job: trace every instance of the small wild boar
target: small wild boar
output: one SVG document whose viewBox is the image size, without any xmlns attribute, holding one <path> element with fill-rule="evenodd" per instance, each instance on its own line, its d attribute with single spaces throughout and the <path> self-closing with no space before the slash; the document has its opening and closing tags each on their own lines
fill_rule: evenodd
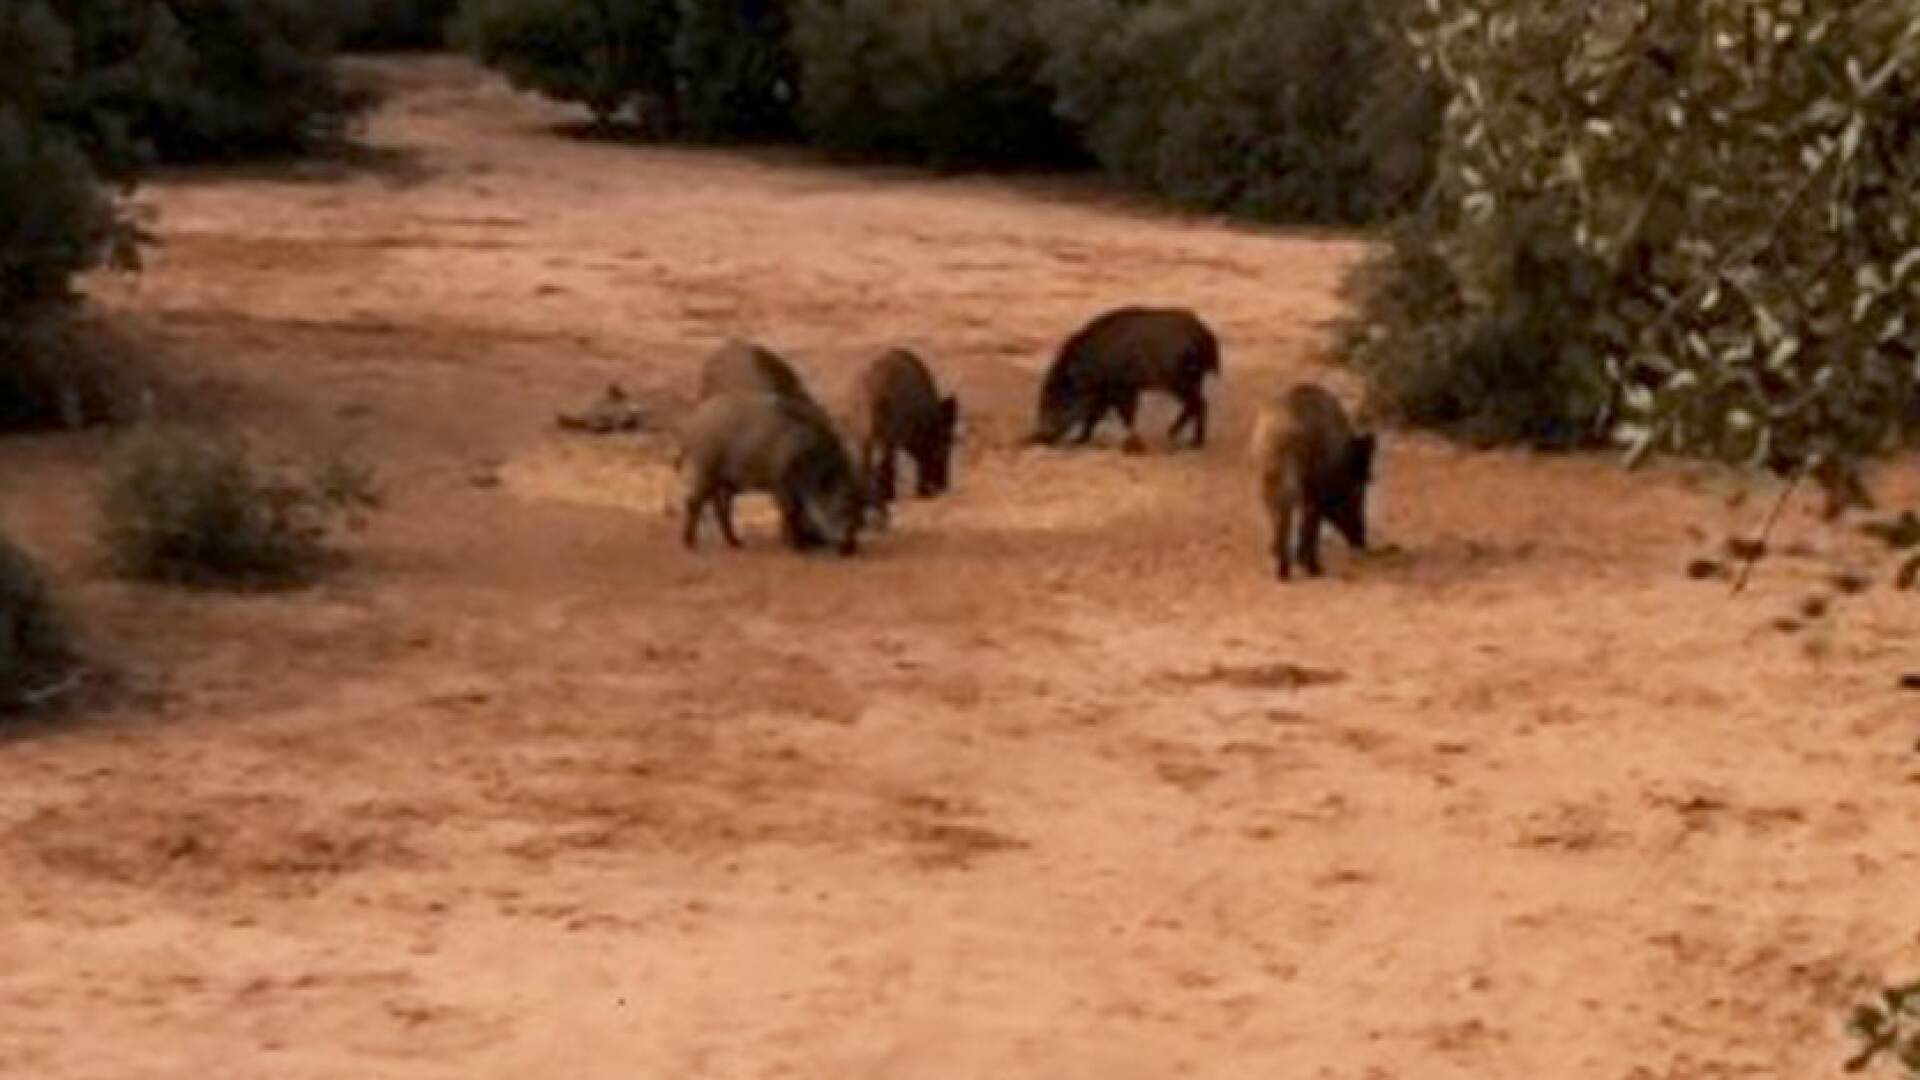
<svg viewBox="0 0 1920 1080">
<path fill-rule="evenodd" d="M 733 338 L 708 356 L 702 366 L 698 397 L 702 401 L 725 392 L 747 393 L 764 392 L 810 402 L 814 401 L 797 372 L 776 354 L 763 346 Z"/>
<path fill-rule="evenodd" d="M 822 413 L 812 404 L 765 392 L 725 392 L 706 399 L 697 406 L 682 430 L 680 466 L 685 498 L 683 543 L 693 549 L 702 513 L 710 503 L 728 544 L 741 546 L 732 522 L 732 500 L 742 493 L 770 493 L 778 503 L 784 539 L 798 551 L 828 543 L 844 555 L 854 554 L 863 520 L 864 498 L 861 484 L 844 445 Z"/>
<path fill-rule="evenodd" d="M 904 451 L 915 462 L 917 495 L 931 498 L 949 487 L 952 449 L 960 411 L 955 396 L 942 396 L 929 369 L 914 353 L 903 349 L 890 349 L 870 361 L 859 382 L 859 422 L 863 427 L 861 443 L 861 471 L 872 483 L 871 497 L 882 506 L 894 500 L 896 455 Z"/>
<path fill-rule="evenodd" d="M 1041 391 L 1036 429 L 1029 442 L 1055 444 L 1077 425 L 1077 443 L 1086 443 L 1109 410 L 1118 414 L 1127 431 L 1125 449 L 1135 453 L 1143 446 L 1134 428 L 1140 394 L 1151 389 L 1177 398 L 1183 407 L 1168 432 L 1170 440 L 1191 424 L 1193 446 L 1205 444 L 1208 410 L 1204 388 L 1207 377 L 1220 375 L 1220 350 L 1216 336 L 1192 311 L 1181 308 L 1153 308 L 1133 306 L 1113 310 L 1094 319 L 1065 342 L 1045 377 Z"/>
<path fill-rule="evenodd" d="M 1262 407 L 1254 427 L 1250 450 L 1260 471 L 1260 493 L 1273 527 L 1272 551 L 1279 580 L 1289 579 L 1295 554 L 1309 575 L 1321 574 L 1318 540 L 1322 519 L 1330 521 L 1356 551 L 1367 549 L 1365 504 L 1376 446 L 1376 436 L 1356 433 L 1338 401 L 1318 385 L 1299 383 Z M 1299 516 L 1297 548 L 1293 529 L 1296 512 Z"/>
</svg>

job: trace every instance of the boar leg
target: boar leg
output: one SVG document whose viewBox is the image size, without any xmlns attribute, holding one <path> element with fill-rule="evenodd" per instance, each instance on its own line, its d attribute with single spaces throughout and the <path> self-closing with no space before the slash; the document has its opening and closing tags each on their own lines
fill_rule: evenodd
<svg viewBox="0 0 1920 1080">
<path fill-rule="evenodd" d="M 1089 442 L 1095 430 L 1107 411 L 1107 404 L 1104 399 L 1097 399 L 1085 408 L 1080 432 L 1075 440 L 1076 444 L 1084 444 Z"/>
<path fill-rule="evenodd" d="M 784 490 L 775 495 L 781 517 L 783 538 L 795 551 L 806 551 L 817 547 L 823 542 L 806 519 L 800 499 L 790 491 Z"/>
<path fill-rule="evenodd" d="M 880 456 L 877 475 L 877 489 L 880 499 L 889 504 L 896 498 L 896 458 L 899 450 L 891 441 L 885 441 L 880 444 Z"/>
<path fill-rule="evenodd" d="M 733 518 L 733 507 L 735 494 L 730 490 L 722 490 L 715 495 L 712 501 L 715 515 L 725 541 L 734 548 L 740 548 L 742 544 L 735 530 Z"/>
<path fill-rule="evenodd" d="M 686 548 L 693 549 L 697 547 L 697 535 L 701 516 L 708 498 L 708 492 L 704 489 L 695 489 L 685 500 L 683 515 L 683 543 Z"/>
<path fill-rule="evenodd" d="M 1176 439 L 1183 428 L 1187 427 L 1193 421 L 1194 415 L 1193 404 L 1191 395 L 1181 394 L 1181 410 L 1167 431 L 1167 436 L 1170 441 Z"/>
<path fill-rule="evenodd" d="M 1282 503 L 1270 507 L 1273 530 L 1271 548 L 1275 562 L 1276 576 L 1281 582 L 1291 578 L 1291 553 L 1293 512 L 1290 504 Z"/>
<path fill-rule="evenodd" d="M 1204 446 L 1208 413 L 1208 405 L 1203 391 L 1198 385 L 1184 385 L 1175 392 L 1181 403 L 1181 411 L 1168 431 L 1168 439 L 1175 439 L 1183 428 L 1192 427 L 1192 444 L 1196 447 Z"/>
<path fill-rule="evenodd" d="M 1130 390 L 1125 392 L 1115 400 L 1114 409 L 1119 416 L 1126 430 L 1122 445 L 1123 452 L 1131 453 L 1139 453 L 1145 450 L 1145 444 L 1138 434 L 1136 424 L 1140 395 L 1139 390 Z"/>
<path fill-rule="evenodd" d="M 1298 559 L 1309 575 L 1318 577 L 1323 573 L 1319 553 L 1319 538 L 1322 516 L 1318 507 L 1309 499 L 1302 508 L 1300 533 L 1298 545 Z"/>
</svg>

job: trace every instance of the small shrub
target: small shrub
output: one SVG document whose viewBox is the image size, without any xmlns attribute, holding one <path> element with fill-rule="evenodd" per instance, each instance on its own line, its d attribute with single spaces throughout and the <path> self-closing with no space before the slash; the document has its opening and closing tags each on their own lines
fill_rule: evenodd
<svg viewBox="0 0 1920 1080">
<path fill-rule="evenodd" d="M 39 569 L 23 551 L 4 535 L 0 535 L 0 713 L 16 712 L 39 704 L 50 694 L 55 692 L 76 664 L 76 655 Z"/>
<path fill-rule="evenodd" d="M 1878 1064 L 1887 1065 L 1889 1075 L 1899 1075 L 1911 1080 L 1920 1080 L 1920 983 L 1883 989 L 1877 1002 L 1857 1006 L 1849 1017 L 1848 1030 L 1859 1044 L 1859 1050 L 1845 1065 L 1847 1072 L 1857 1072 Z"/>
<path fill-rule="evenodd" d="M 174 583 L 281 585 L 310 580 L 327 562 L 329 532 L 340 521 L 356 528 L 379 501 L 369 471 L 337 459 L 310 467 L 303 476 L 259 466 L 239 443 L 176 430 L 150 429 L 134 432 L 117 447 L 109 464 L 102 508 L 103 543 L 120 570 L 131 576 Z"/>
</svg>

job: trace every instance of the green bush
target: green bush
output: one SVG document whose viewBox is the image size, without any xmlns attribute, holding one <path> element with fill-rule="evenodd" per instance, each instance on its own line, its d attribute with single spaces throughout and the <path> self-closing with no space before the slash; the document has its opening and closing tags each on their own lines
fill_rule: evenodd
<svg viewBox="0 0 1920 1080">
<path fill-rule="evenodd" d="M 703 138 L 783 138 L 798 132 L 837 154 L 924 162 L 942 167 L 1099 165 L 1129 181 L 1187 203 L 1271 219 L 1371 221 L 1406 208 L 1431 178 L 1441 97 L 1388 19 L 1413 0 L 1300 0 L 1280 5 L 1250 5 L 1237 0 L 953 0 L 938 4 L 915 0 L 647 0 L 466 0 L 459 36 L 465 47 L 520 87 L 588 106 L 603 125 L 636 106 L 655 133 Z"/>
<path fill-rule="evenodd" d="M 0 534 L 0 713 L 16 712 L 38 704 L 55 691 L 78 661 L 64 624 L 53 603 L 42 574 L 30 558 L 6 536 Z"/>
<path fill-rule="evenodd" d="M 343 0 L 342 17 L 344 28 L 341 44 L 344 49 L 360 51 L 412 50 L 438 49 L 446 44 L 448 27 L 459 6 L 459 0 Z"/>
<path fill-rule="evenodd" d="M 219 160 L 301 151 L 345 137 L 348 124 L 372 101 L 343 84 L 332 62 L 341 14 L 320 0 L 52 0 L 70 32 L 65 66 L 72 74 L 62 93 L 48 103 L 49 117 L 78 133 L 97 163 L 123 175 L 153 160 L 172 162 Z"/>
<path fill-rule="evenodd" d="M 172 78 L 156 77 L 151 96 L 130 103 L 131 130 L 166 161 L 217 160 L 299 151 L 342 139 L 352 118 L 371 102 L 344 87 L 332 63 L 337 31 L 336 14 L 314 0 L 176 0 L 162 4 L 152 33 L 184 50 L 184 61 Z"/>
<path fill-rule="evenodd" d="M 795 6 L 793 43 L 801 65 L 801 108 L 807 131 L 821 145 L 841 153 L 928 161 L 936 165 L 1049 164 L 1078 160 L 1082 153 L 1078 134 L 1054 112 L 1054 93 L 1041 74 L 1049 50 L 1031 5 L 1008 4 L 998 0 L 954 0 L 936 5 L 913 0 L 800 0 Z"/>
<path fill-rule="evenodd" d="M 1859 461 L 1903 435 L 1914 402 L 1920 342 L 1920 215 L 1912 210 L 1920 191 L 1920 10 L 1899 0 L 1842 0 L 1812 7 L 1796 0 L 1655 0 L 1611 10 L 1569 0 L 1439 0 L 1407 11 L 1410 42 L 1450 97 L 1433 189 L 1399 249 L 1364 277 L 1354 352 L 1383 401 L 1418 419 L 1434 386 L 1452 387 L 1450 412 L 1497 418 L 1504 438 L 1613 432 L 1637 456 L 1656 449 L 1702 454 L 1787 472 L 1810 470 L 1833 490 L 1851 488 Z"/>
<path fill-rule="evenodd" d="M 102 541 L 119 570 L 132 577 L 186 584 L 284 585 L 307 581 L 327 563 L 327 537 L 338 522 L 358 526 L 361 513 L 379 505 L 369 472 L 344 462 L 330 461 L 309 468 L 307 476 L 259 466 L 237 442 L 177 430 L 151 429 L 132 433 L 115 449 L 108 467 L 102 503 Z"/>
<path fill-rule="evenodd" d="M 724 4 L 703 0 L 679 0 L 679 14 L 671 55 L 675 76 L 678 120 L 684 133 L 703 139 L 785 139 L 797 134 L 796 100 L 799 78 L 797 64 L 789 44 L 790 28 L 786 0 L 730 0 Z"/>
<path fill-rule="evenodd" d="M 10 0 L 0 5 L 0 426 L 72 423 L 113 412 L 101 400 L 112 381 L 88 353 L 93 343 L 71 329 L 75 276 L 105 261 L 132 269 L 142 235 L 122 215 L 103 178 L 125 185 L 154 159 L 193 160 L 299 149 L 344 135 L 344 125 L 367 99 L 341 87 L 330 64 L 335 14 L 322 0 Z"/>
<path fill-rule="evenodd" d="M 503 73 L 516 88 L 587 106 L 598 124 L 607 125 L 633 106 L 671 110 L 677 99 L 670 55 L 679 18 L 675 0 L 600 0 L 591 4 L 572 0 L 466 0 L 455 31 L 458 42 L 482 63 Z M 677 128 L 677 119 L 669 119 L 666 126 Z"/>
<path fill-rule="evenodd" d="M 1360 316 L 1346 327 L 1347 357 L 1367 376 L 1372 403 L 1383 415 L 1443 431 L 1479 445 L 1520 442 L 1541 448 L 1564 449 L 1592 443 L 1605 437 L 1616 392 L 1587 344 L 1567 337 L 1567 326 L 1589 315 L 1598 271 L 1538 214 L 1516 216 L 1486 238 L 1493 286 L 1474 300 L 1442 250 L 1440 226 L 1424 212 L 1392 225 L 1384 249 L 1348 281 L 1347 292 Z"/>
<path fill-rule="evenodd" d="M 67 92 L 70 71 L 60 61 L 73 39 L 45 2 L 35 1 L 0 9 L 0 339 L 29 315 L 70 301 L 72 276 L 95 265 L 108 250 L 115 220 L 111 204 L 73 133 L 48 120 L 49 105 Z"/>
<path fill-rule="evenodd" d="M 1431 142 L 1438 123 L 1438 96 L 1377 16 L 1397 10 L 1398 3 L 1309 0 L 1280 4 L 1248 4 L 1235 0 L 1054 0 L 1043 19 L 1052 50 L 1044 75 L 1059 88 L 1058 112 L 1085 129 L 1088 146 L 1107 171 L 1186 203 L 1272 219 L 1353 222 L 1371 220 L 1404 208 L 1424 187 L 1431 169 Z"/>
<path fill-rule="evenodd" d="M 643 128 L 656 136 L 717 140 L 786 138 L 795 131 L 794 99 L 797 77 L 789 45 L 785 0 L 595 0 L 466 0 L 456 27 L 456 41 L 482 63 L 502 72 L 515 87 L 588 107 L 598 126 L 607 127 L 632 111 Z"/>
<path fill-rule="evenodd" d="M 50 117 L 52 107 L 69 93 L 71 34 L 47 3 L 35 2 L 0 8 L 0 429 L 83 420 L 86 410 L 77 357 L 61 348 L 72 340 L 67 320 L 75 301 L 73 277 L 109 258 L 131 265 L 134 234 L 122 221 L 74 132 Z"/>
<path fill-rule="evenodd" d="M 106 251 L 116 218 L 80 147 L 62 133 L 34 121 L 16 105 L 0 102 L 0 339 L 17 330 L 28 313 L 66 304 L 71 298 L 72 276 L 97 264 Z"/>
</svg>

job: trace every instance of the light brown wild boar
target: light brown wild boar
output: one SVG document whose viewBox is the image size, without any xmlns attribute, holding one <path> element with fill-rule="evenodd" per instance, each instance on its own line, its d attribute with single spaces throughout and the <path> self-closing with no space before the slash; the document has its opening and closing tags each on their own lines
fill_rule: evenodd
<svg viewBox="0 0 1920 1080">
<path fill-rule="evenodd" d="M 1260 473 L 1260 495 L 1272 523 L 1272 550 L 1278 579 L 1289 579 L 1295 554 L 1308 574 L 1317 576 L 1322 573 L 1318 541 L 1322 520 L 1330 521 L 1355 550 L 1367 549 L 1366 498 L 1377 441 L 1372 433 L 1356 433 L 1337 399 L 1317 385 L 1302 382 L 1262 406 L 1254 427 L 1250 450 Z M 1295 514 L 1299 517 L 1296 543 Z"/>
<path fill-rule="evenodd" d="M 1220 374 L 1220 346 L 1214 333 L 1189 309 L 1130 306 L 1112 310 L 1092 320 L 1062 344 L 1042 383 L 1036 428 L 1029 442 L 1053 445 L 1078 426 L 1077 443 L 1086 443 L 1108 411 L 1117 414 L 1128 431 L 1123 447 L 1132 453 L 1144 448 L 1134 426 L 1141 393 L 1152 389 L 1176 397 L 1183 407 L 1167 433 L 1170 440 L 1191 424 L 1193 446 L 1205 445 L 1208 414 L 1205 381 Z"/>
<path fill-rule="evenodd" d="M 859 382 L 859 422 L 861 426 L 861 470 L 871 484 L 871 497 L 882 507 L 896 497 L 896 456 L 903 451 L 914 461 L 916 473 L 916 495 L 929 498 L 949 488 L 952 449 L 960 411 L 956 397 L 941 395 L 930 369 L 915 355 L 905 349 L 890 349 L 870 361 Z"/>
<path fill-rule="evenodd" d="M 778 355 L 761 345 L 731 338 L 704 360 L 701 371 L 698 398 L 702 401 L 722 393 L 731 392 L 743 393 L 764 392 L 810 402 L 815 401 L 797 372 Z"/>
<path fill-rule="evenodd" d="M 682 429 L 680 466 L 684 497 L 683 543 L 695 548 L 701 516 L 709 504 L 729 545 L 741 546 L 732 521 L 732 499 L 742 493 L 771 493 L 779 507 L 783 538 L 798 551 L 829 543 L 845 556 L 857 551 L 857 535 L 863 523 L 863 489 L 843 443 L 818 408 L 774 393 L 720 393 L 699 403 Z"/>
</svg>

